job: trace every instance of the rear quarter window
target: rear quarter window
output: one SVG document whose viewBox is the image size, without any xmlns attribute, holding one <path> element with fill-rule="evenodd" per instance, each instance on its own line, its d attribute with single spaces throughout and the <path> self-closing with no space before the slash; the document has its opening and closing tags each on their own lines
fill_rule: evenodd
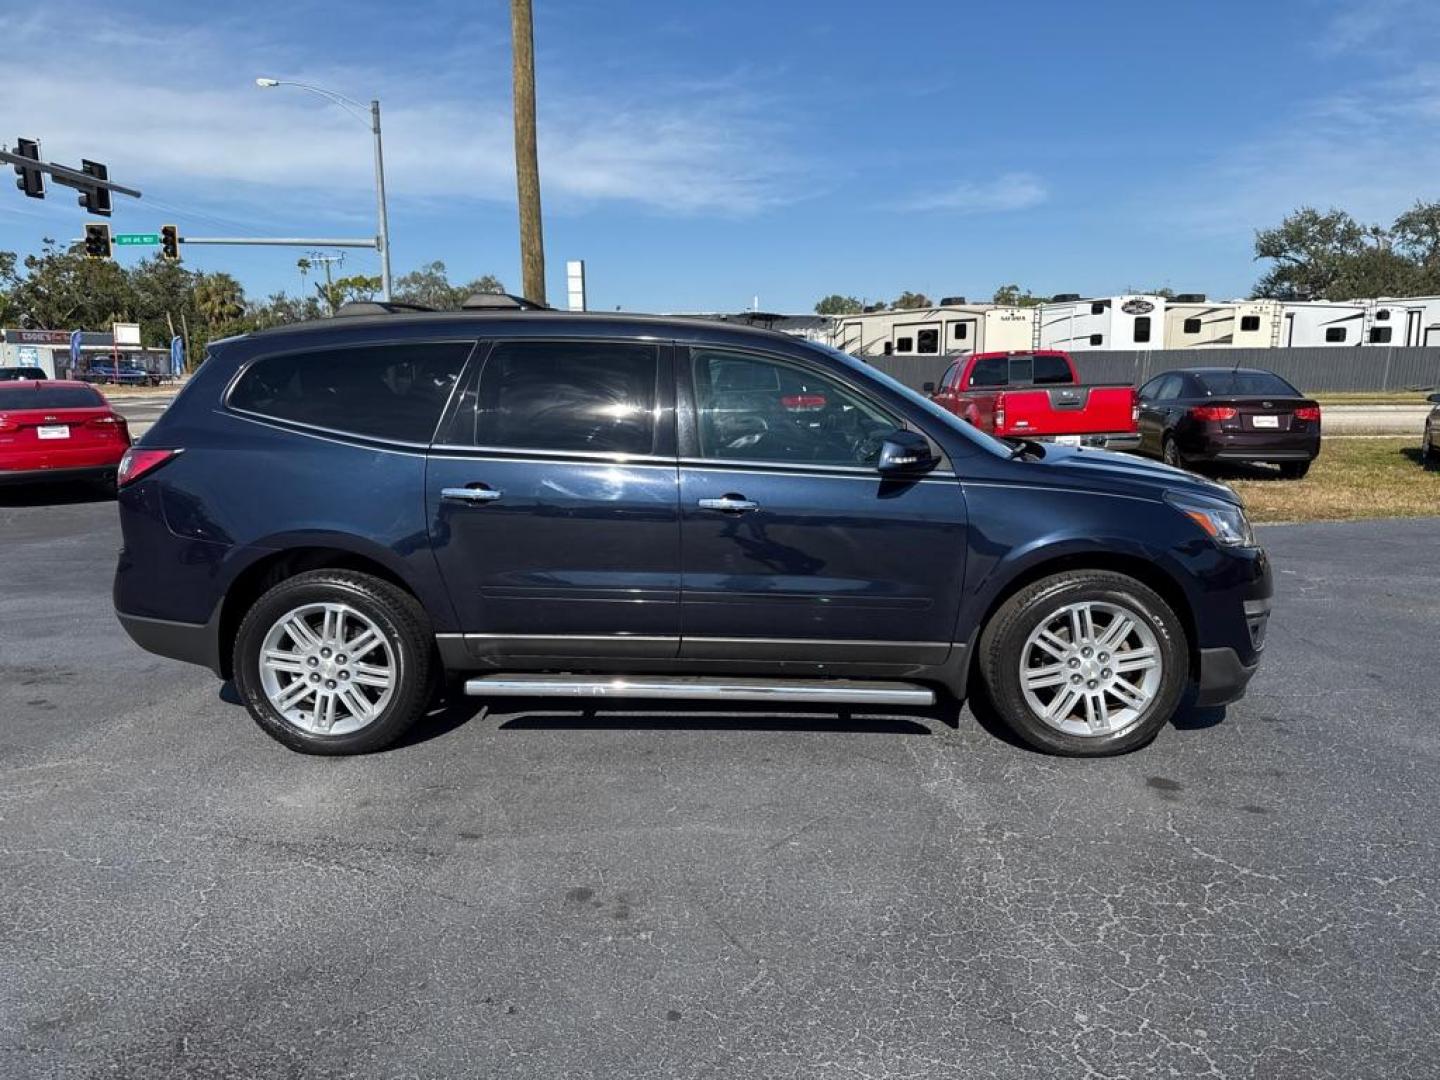
<svg viewBox="0 0 1440 1080">
<path fill-rule="evenodd" d="M 401 343 L 288 353 L 261 358 L 247 368 L 229 395 L 229 407 L 244 412 L 338 432 L 408 443 L 428 443 L 473 346 L 470 342 L 451 343 Z"/>
</svg>

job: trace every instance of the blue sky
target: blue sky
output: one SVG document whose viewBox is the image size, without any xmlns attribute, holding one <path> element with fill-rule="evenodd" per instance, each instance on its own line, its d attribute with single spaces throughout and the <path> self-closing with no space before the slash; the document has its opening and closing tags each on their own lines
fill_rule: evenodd
<svg viewBox="0 0 1440 1080">
<path fill-rule="evenodd" d="M 885 300 L 906 289 L 987 299 L 999 284 L 1097 295 L 1157 285 L 1227 297 L 1245 294 L 1260 271 L 1251 259 L 1252 233 L 1301 203 L 1343 206 L 1365 219 L 1387 221 L 1420 197 L 1440 199 L 1440 5 L 1422 0 L 1308 0 L 1162 5 L 913 1 L 893 11 L 867 3 L 534 0 L 549 298 L 563 301 L 564 260 L 586 258 L 592 308 L 643 310 L 741 309 L 806 310 L 829 291 Z M 175 221 L 187 235 L 366 235 L 374 232 L 369 134 L 358 120 L 298 90 L 256 90 L 257 74 L 320 84 L 383 105 L 395 273 L 441 258 L 455 279 L 493 273 L 519 288 L 510 127 L 508 7 L 504 0 L 328 4 L 263 0 L 232 6 L 122 0 L 104 5 L 44 5 L 0 17 L 10 63 L 0 137 L 40 136 L 47 158 L 74 164 L 83 156 L 109 162 L 113 178 L 144 189 L 142 201 L 116 199 L 115 231 L 151 231 Z M 78 237 L 83 216 L 66 189 L 42 202 L 0 193 L 0 248 L 30 252 L 43 236 Z M 186 248 L 187 266 L 233 271 L 253 295 L 302 287 L 291 249 Z M 348 253 L 345 272 L 377 272 L 373 252 Z"/>
</svg>

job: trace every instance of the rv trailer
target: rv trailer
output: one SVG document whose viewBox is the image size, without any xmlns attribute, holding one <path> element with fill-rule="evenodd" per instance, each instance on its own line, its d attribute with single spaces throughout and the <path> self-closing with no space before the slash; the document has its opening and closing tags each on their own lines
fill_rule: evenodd
<svg viewBox="0 0 1440 1080">
<path fill-rule="evenodd" d="M 1230 302 L 1209 302 L 1202 294 L 1182 294 L 1166 302 L 1164 326 L 1164 348 L 1172 349 L 1233 347 L 1237 320 L 1237 304 Z"/>
<path fill-rule="evenodd" d="M 1001 351 L 1027 349 L 1032 345 L 1032 312 L 1028 309 L 990 305 L 973 305 L 957 300 L 929 308 L 884 310 L 837 317 L 831 342 L 836 348 L 856 356 L 934 356 L 962 354 L 979 351 Z"/>
<path fill-rule="evenodd" d="M 1394 346 L 1440 346 L 1440 297 L 1423 297 L 1395 298 L 1383 297 L 1367 303 L 1363 343 L 1367 345 Z"/>
<path fill-rule="evenodd" d="M 1156 295 L 1129 294 L 1119 296 L 1087 299 L 1074 295 L 1060 296 L 1038 308 L 1038 326 L 1035 347 L 1060 349 L 1072 352 L 1096 349 L 1153 349 L 1162 347 L 1166 300 Z"/>
<path fill-rule="evenodd" d="M 1281 304 L 1282 326 L 1277 344 L 1283 347 L 1339 347 L 1360 345 L 1367 304 L 1363 301 L 1286 301 Z"/>
</svg>

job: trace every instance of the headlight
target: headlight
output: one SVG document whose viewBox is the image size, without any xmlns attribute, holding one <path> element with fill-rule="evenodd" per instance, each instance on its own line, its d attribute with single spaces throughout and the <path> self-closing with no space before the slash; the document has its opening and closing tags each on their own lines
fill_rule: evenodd
<svg viewBox="0 0 1440 1080">
<path fill-rule="evenodd" d="M 1192 496 L 1167 494 L 1165 498 L 1168 503 L 1196 523 L 1209 537 L 1222 546 L 1251 547 L 1256 545 L 1252 528 L 1241 507 L 1228 503 L 1203 499 Z"/>
</svg>

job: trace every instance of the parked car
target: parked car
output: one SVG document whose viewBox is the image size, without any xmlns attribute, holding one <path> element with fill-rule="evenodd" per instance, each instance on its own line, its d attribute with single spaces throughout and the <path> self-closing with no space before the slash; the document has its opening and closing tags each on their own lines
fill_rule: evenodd
<svg viewBox="0 0 1440 1080">
<path fill-rule="evenodd" d="M 113 482 L 120 460 L 132 443 L 125 419 L 113 411 L 99 391 L 83 383 L 65 380 L 9 381 L 0 386 L 0 483 L 11 483 L 73 479 Z"/>
<path fill-rule="evenodd" d="M 159 385 L 159 378 L 134 362 L 122 360 L 118 362 L 97 360 L 91 362 L 87 369 L 81 374 L 81 378 L 89 382 L 104 384 L 127 385 Z"/>
<path fill-rule="evenodd" d="M 1321 449 L 1321 408 L 1316 401 L 1304 395 L 1279 376 L 1266 370 L 1224 367 L 1196 368 L 1169 371 L 1146 382 L 1139 390 L 1140 450 L 1177 467 L 1214 462 L 1247 462 L 1279 464 L 1281 475 L 1292 480 L 1304 477 Z"/>
<path fill-rule="evenodd" d="M 1056 350 L 975 353 L 957 360 L 948 368 L 938 388 L 925 384 L 935 402 L 980 429 L 1000 437 L 1016 437 L 1127 450 L 1138 446 L 1135 390 L 1130 386 L 1082 386 L 1070 354 Z"/>
<path fill-rule="evenodd" d="M 41 367 L 25 366 L 18 367 L 0 367 L 0 382 L 23 380 L 41 381 L 48 378 L 47 373 Z"/>
<path fill-rule="evenodd" d="M 1431 464 L 1440 464 L 1440 393 L 1431 393 L 1426 400 L 1433 406 L 1426 419 L 1422 441 L 1422 457 L 1425 462 Z"/>
<path fill-rule="evenodd" d="M 444 672 L 477 698 L 542 697 L 836 703 L 860 707 L 923 705 L 975 691 L 1031 745 L 1071 756 L 1119 753 L 1152 739 L 1192 688 L 1200 705 L 1237 700 L 1259 664 L 1272 591 L 1270 566 L 1231 490 L 1203 478 L 1107 451 L 996 440 L 866 364 L 827 347 L 772 332 L 701 320 L 516 310 L 372 315 L 283 327 L 216 342 L 188 386 L 126 457 L 120 472 L 121 549 L 113 591 L 120 622 L 139 645 L 231 678 L 251 715 L 272 736 L 297 751 L 338 755 L 389 745 L 424 714 Z"/>
</svg>

